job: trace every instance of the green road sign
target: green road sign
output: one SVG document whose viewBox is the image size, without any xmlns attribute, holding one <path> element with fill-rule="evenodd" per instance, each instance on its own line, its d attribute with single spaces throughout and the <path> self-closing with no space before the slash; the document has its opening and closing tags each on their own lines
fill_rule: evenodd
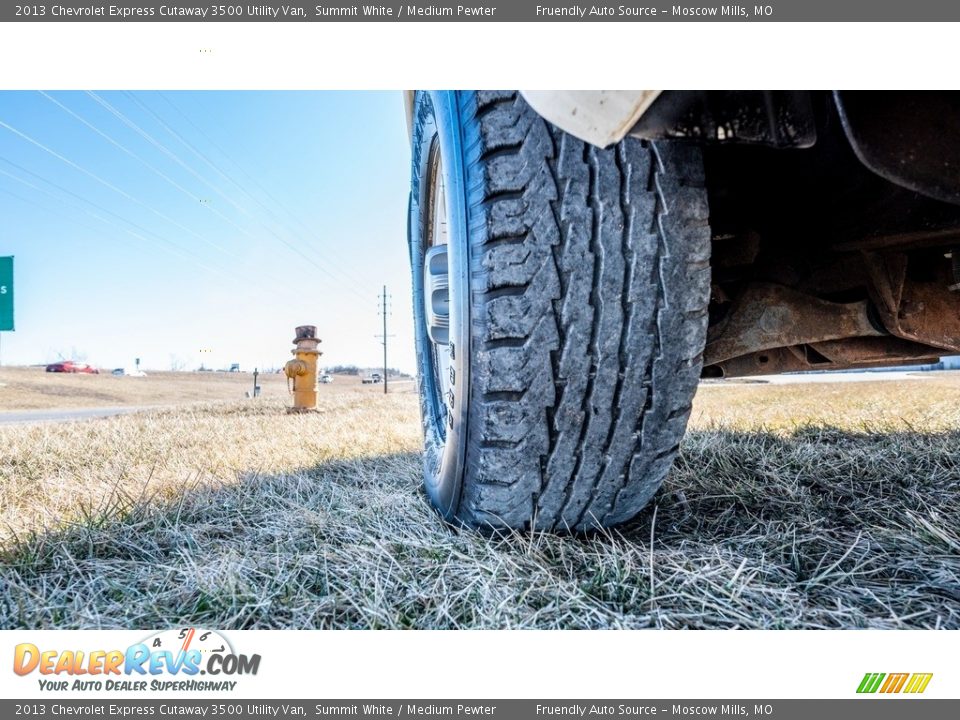
<svg viewBox="0 0 960 720">
<path fill-rule="evenodd" d="M 0 257 L 0 331 L 9 331 L 14 330 L 14 296 L 13 273 L 13 257 Z"/>
</svg>

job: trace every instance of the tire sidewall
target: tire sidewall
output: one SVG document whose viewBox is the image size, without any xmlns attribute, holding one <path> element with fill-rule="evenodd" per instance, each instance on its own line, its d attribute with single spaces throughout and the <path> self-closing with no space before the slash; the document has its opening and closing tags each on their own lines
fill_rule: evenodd
<svg viewBox="0 0 960 720">
<path fill-rule="evenodd" d="M 418 368 L 418 387 L 424 438 L 424 487 L 433 504 L 445 519 L 453 521 L 458 513 L 464 471 L 469 395 L 469 359 L 470 355 L 469 318 L 469 269 L 464 159 L 458 93 L 450 91 L 417 92 L 414 103 L 412 138 L 412 178 L 408 222 L 408 238 L 412 275 L 414 337 Z M 435 376 L 432 355 L 432 342 L 427 334 L 424 273 L 431 151 L 435 147 L 439 149 L 447 203 L 447 221 L 451 315 L 450 340 L 453 347 L 451 366 L 453 370 L 452 407 L 446 401 L 446 413 L 437 402 L 439 378 Z"/>
</svg>

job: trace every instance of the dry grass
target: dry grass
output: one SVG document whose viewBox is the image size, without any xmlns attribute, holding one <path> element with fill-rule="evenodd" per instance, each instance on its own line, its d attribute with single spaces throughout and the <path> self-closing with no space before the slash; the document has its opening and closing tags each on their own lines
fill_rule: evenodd
<svg viewBox="0 0 960 720">
<path fill-rule="evenodd" d="M 0 413 L 7 411 L 101 407 L 180 405 L 193 402 L 236 401 L 245 397 L 245 393 L 252 391 L 253 375 L 248 373 L 206 372 L 202 373 L 180 372 L 150 372 L 146 378 L 116 377 L 104 372 L 98 375 L 46 373 L 43 368 L 8 367 L 0 369 Z M 281 399 L 287 396 L 286 379 L 282 374 L 261 374 L 257 376 L 264 399 L 272 398 Z M 341 393 L 346 390 L 374 391 L 377 386 L 363 386 L 359 377 L 336 376 L 334 384 L 319 386 L 323 394 Z"/>
<path fill-rule="evenodd" d="M 944 375 L 905 383 L 783 386 L 723 385 L 702 388 L 680 461 L 650 510 L 618 531 L 578 538 L 526 534 L 491 538 L 451 529 L 439 521 L 420 494 L 417 413 L 413 395 L 331 392 L 316 416 L 286 416 L 275 400 L 173 410 L 68 425 L 0 427 L 0 560 L 0 627 L 163 627 L 189 622 L 218 628 L 389 627 L 444 628 L 483 627 L 851 628 L 960 627 L 960 376 Z"/>
<path fill-rule="evenodd" d="M 751 380 L 703 384 L 699 390 L 690 427 L 702 429 L 723 428 L 728 430 L 790 432 L 808 425 L 830 426 L 850 432 L 894 432 L 915 430 L 924 433 L 960 430 L 960 372 L 919 372 L 911 374 L 884 374 L 876 377 L 893 379 L 859 382 L 818 382 L 799 384 L 768 384 Z"/>
</svg>

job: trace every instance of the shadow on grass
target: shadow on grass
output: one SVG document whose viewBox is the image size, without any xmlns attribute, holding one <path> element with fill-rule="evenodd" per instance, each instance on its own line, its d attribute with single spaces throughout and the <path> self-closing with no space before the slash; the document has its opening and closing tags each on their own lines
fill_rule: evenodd
<svg viewBox="0 0 960 720">
<path fill-rule="evenodd" d="M 540 627 L 792 628 L 921 627 L 960 628 L 960 434 L 855 434 L 828 428 L 808 428 L 789 435 L 700 431 L 688 434 L 675 469 L 650 508 L 629 525 L 583 537 L 561 537 L 538 533 L 488 537 L 449 528 L 432 512 L 419 489 L 420 456 L 409 453 L 326 463 L 287 475 L 247 476 L 227 485 L 191 487 L 172 503 L 117 496 L 109 507 L 70 526 L 42 533 L 3 549 L 0 571 L 0 624 L 4 627 L 163 627 L 188 623 L 217 628 L 489 628 Z"/>
</svg>

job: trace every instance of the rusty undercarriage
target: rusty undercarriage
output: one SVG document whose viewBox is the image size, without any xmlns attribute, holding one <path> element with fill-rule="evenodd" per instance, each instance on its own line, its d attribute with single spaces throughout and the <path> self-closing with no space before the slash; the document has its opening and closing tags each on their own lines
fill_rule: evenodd
<svg viewBox="0 0 960 720">
<path fill-rule="evenodd" d="M 934 362 L 941 356 L 960 353 L 960 98 L 951 93 L 808 93 L 810 120 L 804 141 L 784 149 L 783 144 L 706 144 L 705 161 L 713 231 L 712 288 L 709 334 L 704 356 L 704 377 L 727 377 L 800 371 L 874 367 Z"/>
<path fill-rule="evenodd" d="M 829 267 L 827 275 L 789 284 L 760 281 L 748 282 L 733 300 L 728 297 L 720 283 L 714 286 L 714 299 L 729 306 L 725 315 L 711 326 L 704 357 L 706 377 L 727 377 L 799 371 L 873 367 L 936 362 L 941 356 L 960 352 L 960 294 L 956 293 L 960 281 L 952 271 L 952 250 L 938 255 L 944 262 L 923 261 L 923 256 L 913 261 L 919 270 L 913 277 L 909 272 L 912 255 L 908 252 L 860 252 Z M 835 293 L 862 291 L 863 298 L 844 302 L 824 299 Z"/>
</svg>

